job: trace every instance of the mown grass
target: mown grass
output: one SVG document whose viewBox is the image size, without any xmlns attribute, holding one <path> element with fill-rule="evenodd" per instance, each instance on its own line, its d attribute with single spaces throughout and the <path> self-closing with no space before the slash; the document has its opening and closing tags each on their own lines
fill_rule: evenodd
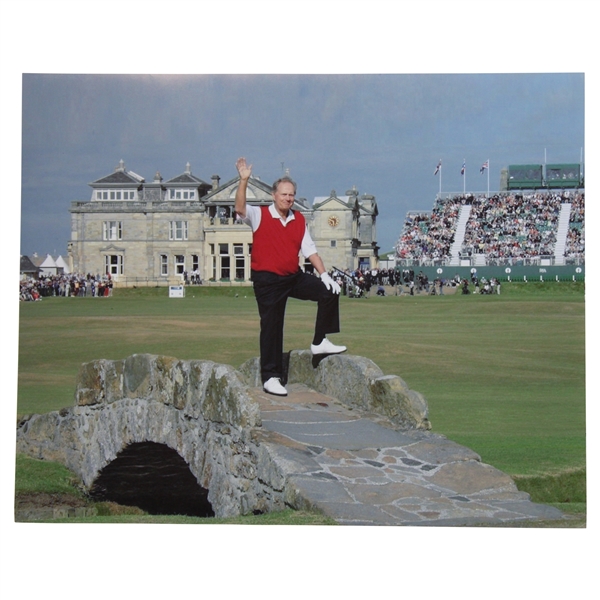
<svg viewBox="0 0 600 600">
<path fill-rule="evenodd" d="M 37 493 L 54 494 L 67 494 L 83 498 L 83 493 L 77 486 L 77 476 L 61 464 L 45 461 L 37 460 L 17 453 L 16 459 L 15 482 L 15 494 L 33 494 Z"/>
<path fill-rule="evenodd" d="M 536 283 L 503 283 L 501 295 L 391 296 L 341 300 L 342 332 L 331 339 L 347 345 L 350 353 L 370 358 L 387 374 L 396 374 L 427 398 L 433 431 L 475 450 L 484 460 L 513 476 L 557 476 L 569 472 L 582 472 L 585 467 L 585 290 L 582 283 Z M 237 366 L 258 354 L 258 316 L 251 288 L 202 288 L 187 288 L 186 298 L 168 299 L 166 288 L 115 290 L 113 298 L 47 298 L 41 302 L 20 304 L 19 384 L 17 414 L 49 412 L 72 404 L 76 374 L 81 363 L 99 358 L 118 359 L 136 353 L 166 354 L 183 359 L 208 359 Z M 285 349 L 309 347 L 315 305 L 291 300 L 287 307 Z"/>
</svg>

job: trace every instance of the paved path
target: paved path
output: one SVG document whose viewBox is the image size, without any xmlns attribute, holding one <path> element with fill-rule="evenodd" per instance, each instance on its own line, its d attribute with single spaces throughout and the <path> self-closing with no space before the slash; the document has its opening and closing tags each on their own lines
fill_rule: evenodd
<svg viewBox="0 0 600 600">
<path fill-rule="evenodd" d="M 420 431 L 398 431 L 379 416 L 350 409 L 338 401 L 299 384 L 288 385 L 288 397 L 269 396 L 261 388 L 253 388 L 250 393 L 260 405 L 263 425 L 261 436 L 287 480 L 286 490 L 290 490 L 291 503 L 297 508 L 316 508 L 341 524 L 358 525 L 422 525 L 449 526 L 508 523 L 521 520 L 563 519 L 562 513 L 555 508 L 532 503 L 527 493 L 519 492 L 511 478 L 493 467 L 482 462 L 476 453 L 437 434 Z"/>
</svg>

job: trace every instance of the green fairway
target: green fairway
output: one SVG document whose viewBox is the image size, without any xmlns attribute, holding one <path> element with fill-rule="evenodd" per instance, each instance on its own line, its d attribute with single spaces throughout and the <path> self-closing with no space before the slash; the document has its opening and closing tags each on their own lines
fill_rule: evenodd
<svg viewBox="0 0 600 600">
<path fill-rule="evenodd" d="M 512 475 L 543 475 L 585 468 L 585 341 L 583 284 L 503 284 L 501 296 L 466 295 L 341 298 L 342 332 L 331 339 L 348 346 L 348 352 L 372 359 L 385 373 L 398 375 L 428 400 L 433 432 L 441 433 L 481 454 L 482 460 Z M 20 321 L 18 415 L 46 412 L 72 405 L 76 376 L 80 363 L 100 358 L 117 359 L 136 353 L 164 354 L 183 359 L 208 359 L 237 366 L 258 354 L 258 317 L 251 288 L 187 288 L 185 298 L 168 298 L 167 288 L 115 290 L 113 298 L 50 298 L 20 305 Z M 315 304 L 291 300 L 288 305 L 285 335 L 285 349 L 307 349 L 311 341 Z"/>
</svg>

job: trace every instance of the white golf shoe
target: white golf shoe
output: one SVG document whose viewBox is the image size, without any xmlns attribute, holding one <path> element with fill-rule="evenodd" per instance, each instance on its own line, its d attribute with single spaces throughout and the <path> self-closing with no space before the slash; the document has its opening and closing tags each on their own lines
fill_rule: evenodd
<svg viewBox="0 0 600 600">
<path fill-rule="evenodd" d="M 337 354 L 345 352 L 347 350 L 346 346 L 335 345 L 326 338 L 324 338 L 322 342 L 318 345 L 311 344 L 311 351 L 313 355 L 322 355 Z"/>
<path fill-rule="evenodd" d="M 280 396 L 287 396 L 287 391 L 285 387 L 281 383 L 279 378 L 273 377 L 263 383 L 263 388 L 265 392 L 275 395 Z"/>
</svg>

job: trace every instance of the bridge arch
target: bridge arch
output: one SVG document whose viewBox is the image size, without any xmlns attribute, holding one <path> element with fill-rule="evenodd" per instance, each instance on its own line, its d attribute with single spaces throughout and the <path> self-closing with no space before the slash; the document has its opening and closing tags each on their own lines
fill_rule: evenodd
<svg viewBox="0 0 600 600">
<path fill-rule="evenodd" d="M 90 496 L 97 501 L 111 501 L 123 506 L 136 506 L 150 514 L 159 515 L 181 515 L 201 517 L 214 517 L 214 511 L 208 499 L 208 490 L 200 486 L 185 460 L 174 450 L 165 445 L 152 442 L 137 442 L 129 445 L 117 455 L 116 459 L 105 467 L 94 481 L 90 489 Z"/>
<path fill-rule="evenodd" d="M 269 463 L 268 450 L 259 446 L 255 438 L 255 428 L 260 425 L 260 409 L 247 393 L 247 387 L 233 367 L 206 361 L 185 361 L 163 356 L 134 355 L 119 361 L 99 360 L 83 364 L 79 371 L 75 395 L 75 406 L 47 414 L 26 416 L 19 424 L 17 434 L 17 450 L 33 457 L 60 462 L 76 473 L 88 491 L 102 471 L 132 444 L 153 443 L 172 449 L 183 459 L 200 486 L 208 491 L 207 499 L 217 516 L 222 517 L 284 509 L 283 486 L 270 481 L 277 473 Z"/>
</svg>

